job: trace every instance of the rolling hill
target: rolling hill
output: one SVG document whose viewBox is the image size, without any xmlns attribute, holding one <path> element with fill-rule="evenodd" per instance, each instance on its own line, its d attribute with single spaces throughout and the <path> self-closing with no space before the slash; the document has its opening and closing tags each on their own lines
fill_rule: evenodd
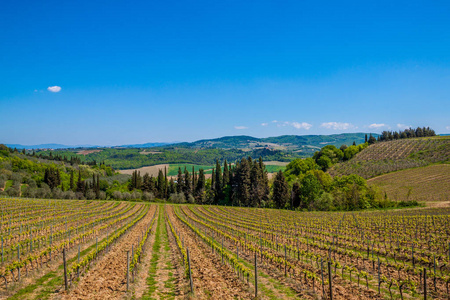
<svg viewBox="0 0 450 300">
<path fill-rule="evenodd" d="M 353 142 L 360 143 L 364 142 L 365 133 L 345 133 L 347 134 L 328 135 L 288 136 L 272 137 L 263 139 L 247 136 L 234 136 L 198 141 L 191 143 L 181 143 L 149 148 L 108 147 L 95 149 L 100 151 L 80 151 L 81 149 L 52 150 L 53 155 L 65 156 L 69 158 L 75 156 L 86 162 L 93 161 L 104 162 L 116 169 L 133 169 L 162 164 L 175 164 L 179 163 L 201 165 L 213 165 L 218 158 L 221 162 L 225 159 L 230 162 L 249 156 L 256 158 L 261 157 L 266 161 L 276 161 L 289 162 L 296 158 L 310 157 L 321 148 L 326 145 L 334 145 L 338 147 L 343 144 L 351 145 Z M 45 152 L 37 152 L 47 155 Z"/>
<path fill-rule="evenodd" d="M 183 143 L 173 144 L 164 148 L 180 148 L 203 149 L 235 149 L 248 150 L 267 148 L 275 150 L 294 151 L 309 153 L 313 154 L 316 151 L 326 145 L 332 145 L 339 147 L 343 144 L 350 145 L 354 142 L 357 144 L 364 143 L 366 133 L 342 133 L 344 134 L 324 135 L 286 135 L 275 137 L 261 138 L 257 138 L 249 136 L 229 136 L 213 139 L 206 139 L 197 141 L 190 143 Z M 378 134 L 371 134 L 377 138 Z"/>
<path fill-rule="evenodd" d="M 408 169 L 379 176 L 368 180 L 369 185 L 375 185 L 381 188 L 387 194 L 390 199 L 396 200 L 439 201 L 450 201 L 450 164 L 439 164 L 424 167 Z"/>
<path fill-rule="evenodd" d="M 435 163 L 450 161 L 450 137 L 446 136 L 438 136 L 436 137 L 402 139 L 377 143 L 370 146 L 359 153 L 353 158 L 348 161 L 340 163 L 332 167 L 328 172 L 332 175 L 345 175 L 356 174 L 366 179 L 392 172 L 411 168 L 422 167 Z"/>
</svg>

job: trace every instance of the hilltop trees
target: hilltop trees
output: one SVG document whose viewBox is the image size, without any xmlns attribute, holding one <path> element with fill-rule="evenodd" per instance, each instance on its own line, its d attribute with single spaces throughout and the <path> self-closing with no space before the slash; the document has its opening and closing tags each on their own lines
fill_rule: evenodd
<svg viewBox="0 0 450 300">
<path fill-rule="evenodd" d="M 320 150 L 321 151 L 315 153 L 313 157 L 313 158 L 317 164 L 321 169 L 325 171 L 334 164 L 335 164 L 342 160 L 344 156 L 344 153 L 333 145 L 328 145 L 324 147 Z"/>
<path fill-rule="evenodd" d="M 429 127 L 418 127 L 415 129 L 411 128 L 396 132 L 397 131 L 384 131 L 382 132 L 380 138 L 379 136 L 380 141 L 387 141 L 397 139 L 409 138 L 434 136 L 436 135 L 434 130 Z"/>
</svg>

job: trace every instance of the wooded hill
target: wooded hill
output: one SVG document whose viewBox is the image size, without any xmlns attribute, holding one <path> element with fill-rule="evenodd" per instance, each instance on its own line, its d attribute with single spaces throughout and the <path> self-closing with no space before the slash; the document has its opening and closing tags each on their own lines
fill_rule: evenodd
<svg viewBox="0 0 450 300">
<path fill-rule="evenodd" d="M 346 133 L 334 135 L 309 135 L 301 136 L 289 135 L 265 138 L 258 138 L 247 136 L 233 136 L 214 139 L 202 140 L 191 143 L 181 143 L 149 148 L 96 148 L 96 153 L 89 149 L 71 149 L 51 151 L 55 155 L 69 158 L 76 157 L 85 162 L 102 162 L 116 169 L 131 169 L 160 164 L 176 164 L 180 163 L 202 165 L 214 165 L 216 160 L 233 162 L 248 157 L 260 157 L 265 161 L 274 161 L 289 162 L 296 158 L 310 157 L 326 145 L 332 145 L 339 147 L 343 144 L 349 145 L 365 143 L 366 133 Z M 50 151 L 36 151 L 37 155 L 48 156 Z"/>
</svg>

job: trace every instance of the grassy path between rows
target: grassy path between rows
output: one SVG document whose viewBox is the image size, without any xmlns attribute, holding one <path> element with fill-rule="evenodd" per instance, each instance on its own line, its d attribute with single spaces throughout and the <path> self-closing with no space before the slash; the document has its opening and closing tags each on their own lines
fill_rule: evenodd
<svg viewBox="0 0 450 300">
<path fill-rule="evenodd" d="M 171 249 L 170 247 L 168 233 L 165 220 L 165 210 L 161 207 L 160 207 L 157 226 L 155 236 L 155 240 L 152 249 L 152 257 L 150 262 L 149 275 L 147 279 L 147 283 L 148 287 L 142 298 L 143 299 L 174 299 L 176 295 L 176 288 L 175 283 L 176 279 L 174 275 L 175 269 L 171 261 Z"/>
</svg>

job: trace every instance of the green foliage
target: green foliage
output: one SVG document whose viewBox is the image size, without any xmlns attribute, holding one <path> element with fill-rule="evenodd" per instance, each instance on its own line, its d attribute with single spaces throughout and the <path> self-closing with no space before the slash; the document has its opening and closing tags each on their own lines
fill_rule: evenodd
<svg viewBox="0 0 450 300">
<path fill-rule="evenodd" d="M 308 173 L 301 179 L 300 184 L 300 208 L 309 208 L 313 204 L 314 200 L 318 198 L 323 191 L 322 187 L 319 181 L 313 174 L 309 173 Z"/>
<path fill-rule="evenodd" d="M 317 151 L 313 157 L 313 158 L 316 162 L 321 168 L 321 169 L 325 171 L 334 164 L 335 164 L 342 160 L 344 156 L 344 153 L 333 145 L 328 145 L 324 147 L 318 152 Z"/>
<path fill-rule="evenodd" d="M 317 166 L 313 158 L 307 158 L 305 159 L 296 159 L 290 162 L 286 167 L 285 173 L 286 177 L 288 177 L 292 175 L 294 176 L 298 176 L 307 172 L 311 170 L 313 170 L 317 168 Z"/>
</svg>

